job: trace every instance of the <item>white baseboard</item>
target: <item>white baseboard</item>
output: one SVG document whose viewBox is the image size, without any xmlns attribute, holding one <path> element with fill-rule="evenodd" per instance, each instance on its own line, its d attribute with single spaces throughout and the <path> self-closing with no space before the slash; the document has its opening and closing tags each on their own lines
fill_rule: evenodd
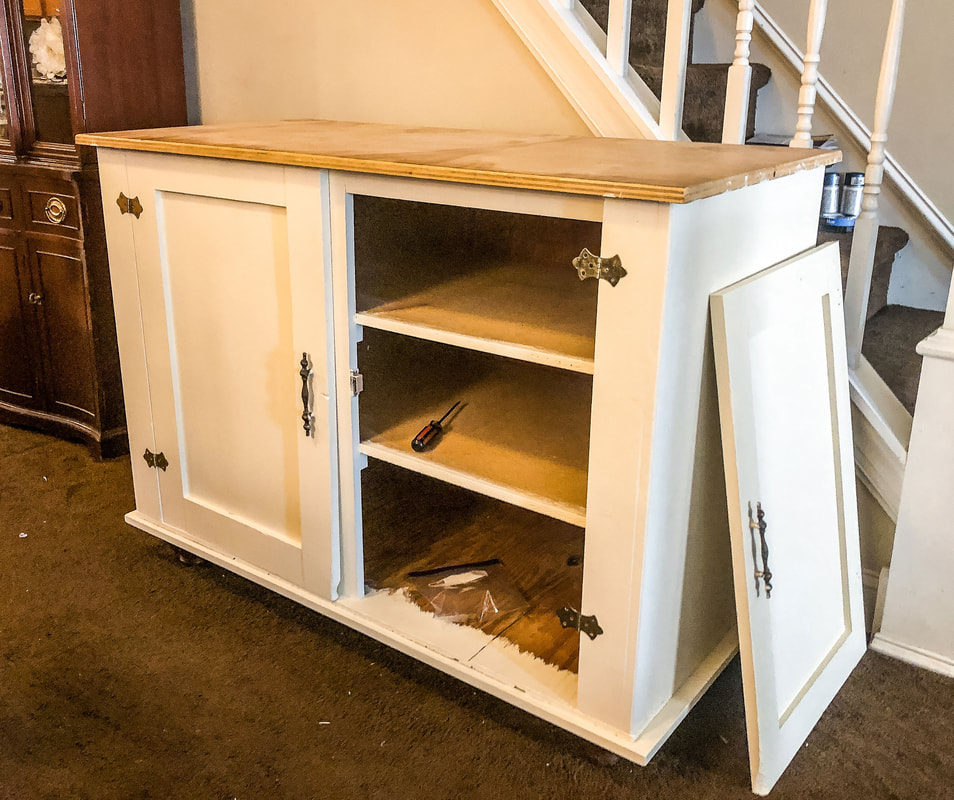
<svg viewBox="0 0 954 800">
<path fill-rule="evenodd" d="M 877 633 L 870 644 L 871 649 L 877 652 L 942 675 L 954 678 L 954 661 L 943 656 L 897 642 Z"/>
</svg>

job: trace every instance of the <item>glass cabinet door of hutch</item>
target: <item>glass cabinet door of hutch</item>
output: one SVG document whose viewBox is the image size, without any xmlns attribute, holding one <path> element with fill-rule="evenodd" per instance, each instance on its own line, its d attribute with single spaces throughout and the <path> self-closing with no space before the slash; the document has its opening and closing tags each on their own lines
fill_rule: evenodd
<svg viewBox="0 0 954 800">
<path fill-rule="evenodd" d="M 3 0 L 2 38 L 3 74 L 2 120 L 0 124 L 0 149 L 40 159 L 75 159 L 71 88 L 73 77 L 77 72 L 74 47 L 69 34 L 68 0 Z"/>
</svg>

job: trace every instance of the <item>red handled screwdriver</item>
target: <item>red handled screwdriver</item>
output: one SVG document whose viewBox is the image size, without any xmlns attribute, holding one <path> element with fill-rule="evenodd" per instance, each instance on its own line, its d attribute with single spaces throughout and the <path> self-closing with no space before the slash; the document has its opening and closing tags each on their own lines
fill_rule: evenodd
<svg viewBox="0 0 954 800">
<path fill-rule="evenodd" d="M 460 405 L 460 401 L 456 401 L 453 405 L 439 420 L 432 420 L 426 425 L 421 430 L 411 441 L 411 446 L 414 451 L 418 452 L 422 452 L 442 433 L 442 424 L 453 411 Z"/>
</svg>

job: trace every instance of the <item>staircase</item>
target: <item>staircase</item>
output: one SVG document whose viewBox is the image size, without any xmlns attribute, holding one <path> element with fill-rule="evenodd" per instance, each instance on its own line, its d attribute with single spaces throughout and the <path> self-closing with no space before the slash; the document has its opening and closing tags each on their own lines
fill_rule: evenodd
<svg viewBox="0 0 954 800">
<path fill-rule="evenodd" d="M 926 310 L 897 305 L 887 305 L 888 289 L 895 256 L 908 244 L 908 234 L 898 227 L 880 226 L 867 313 L 867 322 L 862 348 L 862 353 L 900 401 L 909 414 L 913 415 L 920 374 L 921 359 L 914 349 L 917 344 L 942 324 L 944 312 Z M 819 233 L 818 243 L 837 242 L 840 247 L 843 289 L 847 280 L 851 238 L 851 232 L 826 230 L 823 226 Z"/>
<path fill-rule="evenodd" d="M 896 255 L 908 243 L 908 234 L 900 228 L 881 226 L 878 232 L 862 353 L 909 414 L 913 414 L 921 363 L 914 346 L 942 323 L 943 313 L 887 304 L 888 288 Z M 689 26 L 689 62 L 686 66 L 685 97 L 682 130 L 691 140 L 713 142 L 722 140 L 729 64 L 696 64 L 691 62 L 693 25 Z M 632 0 L 629 51 L 629 63 L 658 99 L 661 91 L 667 20 L 670 4 L 667 0 Z M 768 83 L 772 73 L 764 64 L 752 64 L 745 138 L 753 135 L 758 91 Z M 820 228 L 818 242 L 838 242 L 841 254 L 843 282 L 846 281 L 852 237 L 851 231 Z M 607 33 L 610 0 L 579 0 L 579 4 L 603 32 Z M 703 7 L 705 0 L 691 0 L 692 17 Z M 885 510 L 894 518 L 897 510 L 890 501 Z M 883 503 L 885 494 L 876 493 Z"/>
<path fill-rule="evenodd" d="M 685 103 L 682 128 L 691 141 L 720 142 L 722 138 L 724 110 L 730 64 L 702 64 L 688 63 L 686 73 Z M 629 62 L 657 98 L 661 98 L 668 4 L 665 0 L 633 0 L 629 54 Z M 749 96 L 749 107 L 747 136 L 754 135 L 756 98 L 758 90 L 767 84 L 771 76 L 769 68 L 761 64 L 753 64 L 751 90 Z M 603 32 L 607 32 L 609 0 L 581 0 L 580 4 L 592 17 Z M 705 0 L 692 0 L 692 17 L 702 9 Z M 690 24 L 689 51 L 691 58 L 694 25 Z"/>
</svg>

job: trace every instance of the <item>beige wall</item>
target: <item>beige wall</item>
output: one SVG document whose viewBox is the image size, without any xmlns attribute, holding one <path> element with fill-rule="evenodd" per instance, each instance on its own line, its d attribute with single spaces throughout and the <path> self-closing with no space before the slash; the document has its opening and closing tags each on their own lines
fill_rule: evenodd
<svg viewBox="0 0 954 800">
<path fill-rule="evenodd" d="M 188 0 L 183 3 L 184 16 L 194 13 L 197 120 L 205 123 L 309 117 L 546 133 L 587 134 L 587 128 L 489 0 L 402 0 L 398 3 L 363 0 L 335 3 L 308 0 L 293 4 L 294 15 L 276 15 L 274 6 L 255 0 Z"/>
<path fill-rule="evenodd" d="M 945 139 L 954 124 L 954 105 L 951 101 L 951 84 L 954 79 L 954 49 L 950 46 L 954 31 L 954 16 L 950 0 L 907 0 L 897 91 L 889 132 L 888 149 L 949 220 L 954 220 L 954 164 L 949 157 Z M 892 0 L 855 0 L 829 3 L 821 57 L 821 73 L 868 127 L 872 126 L 878 75 Z M 802 50 L 805 46 L 809 0 L 760 0 L 760 4 L 779 24 Z"/>
</svg>

